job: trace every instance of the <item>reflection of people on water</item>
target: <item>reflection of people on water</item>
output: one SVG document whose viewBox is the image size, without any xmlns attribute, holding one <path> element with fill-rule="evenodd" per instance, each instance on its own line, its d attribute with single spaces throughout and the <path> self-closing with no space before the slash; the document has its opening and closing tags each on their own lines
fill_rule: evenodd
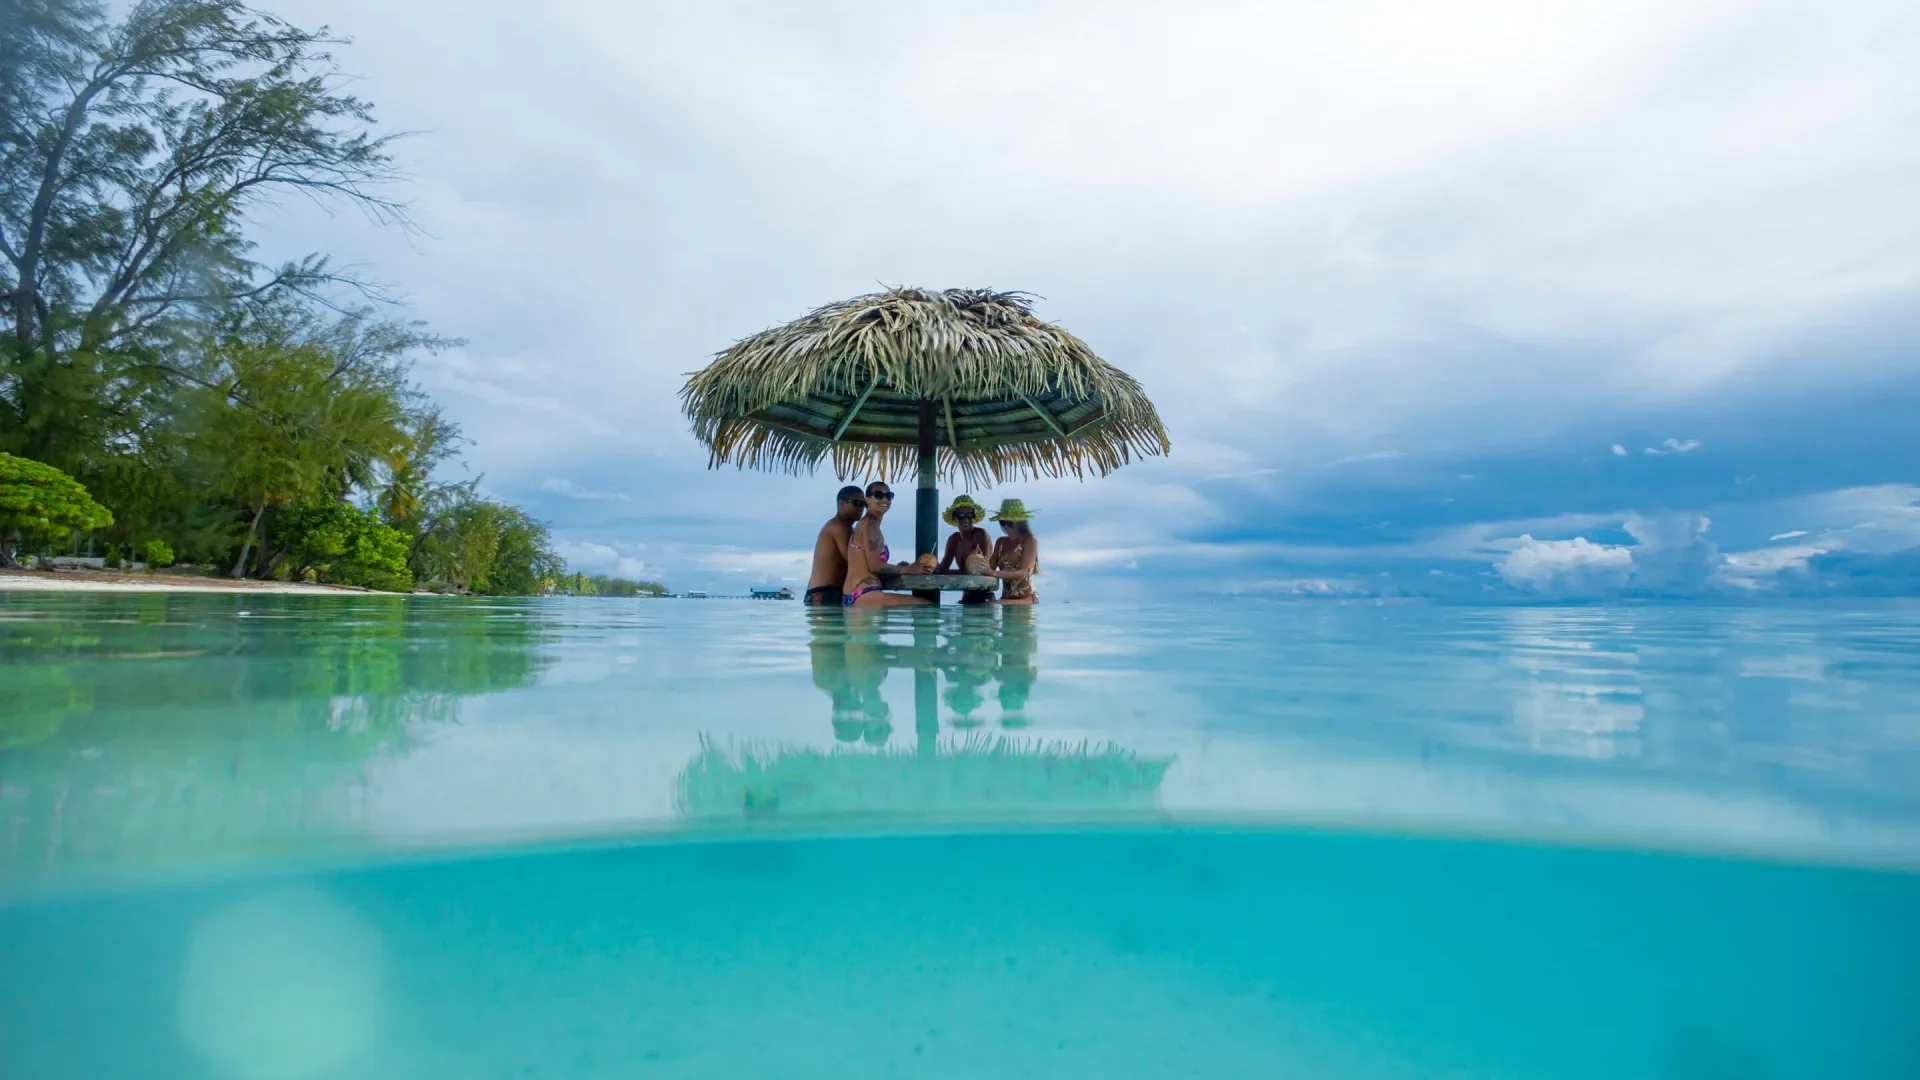
<svg viewBox="0 0 1920 1080">
<path fill-rule="evenodd" d="M 999 661 L 995 671 L 999 681 L 998 698 L 1001 710 L 1001 725 L 1007 728 L 1025 727 L 1030 723 L 1026 710 L 1033 684 L 1039 676 L 1034 657 L 1037 647 L 1032 611 L 1010 610 L 1003 616 L 996 641 Z"/>
<path fill-rule="evenodd" d="M 1004 535 L 995 541 L 986 573 L 1003 581 L 1001 598 L 993 603 L 1030 605 L 1038 601 L 1030 578 L 1038 572 L 1038 543 L 1030 528 L 1031 513 L 1020 499 L 1005 499 L 991 520 L 1000 523 Z"/>
<path fill-rule="evenodd" d="M 810 655 L 813 684 L 828 695 L 832 703 L 832 726 L 837 742 L 883 744 L 891 734 L 890 710 L 880 691 L 887 671 L 875 630 L 852 627 L 844 619 L 821 612 L 811 619 Z"/>
<path fill-rule="evenodd" d="M 867 507 L 862 489 L 856 485 L 846 485 L 838 491 L 835 516 L 824 524 L 817 535 L 809 579 L 803 602 L 807 605 L 828 605 L 837 607 L 842 604 L 842 587 L 848 571 L 848 545 L 854 527 Z"/>
<path fill-rule="evenodd" d="M 843 741 L 858 741 L 864 730 L 860 696 L 848 678 L 845 640 L 836 627 L 824 626 L 816 619 L 812 629 L 813 638 L 809 645 L 813 685 L 829 695 L 832 705 L 832 723 L 836 739 Z"/>
<path fill-rule="evenodd" d="M 676 780 L 675 802 L 681 814 L 696 818 L 853 814 L 1008 814 L 1020 816 L 1152 808 L 1172 757 L 1142 756 L 1118 745 L 1082 736 L 1054 742 L 1021 730 L 1037 673 L 1034 609 L 1015 607 L 1000 611 L 919 609 L 856 621 L 811 611 L 814 683 L 832 697 L 836 742 L 823 746 L 817 738 L 789 745 L 702 736 L 701 749 Z M 918 740 L 888 740 L 881 685 L 895 669 L 912 673 Z M 968 730 L 970 719 L 991 694 L 996 680 L 1006 731 Z M 957 714 L 944 734 L 938 730 L 941 699 Z M 943 695 L 933 695 L 925 681 L 937 675 L 946 681 Z"/>
<path fill-rule="evenodd" d="M 975 617 L 964 618 L 944 649 L 942 668 L 948 683 L 943 698 L 955 715 L 951 722 L 955 728 L 977 727 L 982 722 L 973 715 L 986 700 L 984 690 L 993 680 L 997 659 L 995 641 L 998 635 L 997 622 L 987 613 L 981 612 Z"/>
<path fill-rule="evenodd" d="M 878 626 L 870 623 L 853 623 L 844 621 L 847 681 L 860 704 L 860 741 L 873 746 L 884 745 L 892 734 L 891 709 L 882 695 L 882 686 L 892 666 L 889 655 L 892 649 L 881 640 Z M 837 726 L 835 736 L 843 741 L 851 741 Z"/>
<path fill-rule="evenodd" d="M 1038 669 L 1035 609 L 1014 606 L 1000 610 L 916 608 L 857 620 L 811 610 L 813 680 L 832 700 L 834 741 L 810 737 L 787 744 L 702 736 L 701 749 L 676 780 L 675 802 L 682 814 L 697 818 L 854 814 L 1007 814 L 1019 816 L 1151 808 L 1173 758 L 1142 755 L 1093 737 L 1052 740 L 1025 730 Z M 896 671 L 909 676 L 893 680 L 896 692 L 912 686 L 915 738 L 892 739 L 881 687 Z M 975 717 L 997 693 L 1004 731 L 981 730 Z M 950 721 L 940 724 L 943 700 Z"/>
<path fill-rule="evenodd" d="M 844 620 L 824 611 L 812 612 L 810 652 L 813 684 L 831 699 L 834 737 L 841 743 L 886 744 L 892 733 L 891 711 L 882 689 L 894 669 L 917 672 L 916 681 L 937 676 L 945 681 L 944 691 L 935 698 L 930 684 L 916 693 L 915 729 L 925 736 L 937 733 L 940 701 L 952 712 L 952 728 L 979 727 L 978 711 L 991 698 L 997 698 L 1002 726 L 1011 729 L 1029 727 L 1028 702 L 1039 672 L 1035 659 L 1037 644 L 1033 614 L 1029 608 L 1013 607 L 997 618 L 987 611 L 916 610 L 910 623 L 895 615 L 882 620 Z M 913 642 L 898 641 L 899 632 L 912 628 Z"/>
</svg>

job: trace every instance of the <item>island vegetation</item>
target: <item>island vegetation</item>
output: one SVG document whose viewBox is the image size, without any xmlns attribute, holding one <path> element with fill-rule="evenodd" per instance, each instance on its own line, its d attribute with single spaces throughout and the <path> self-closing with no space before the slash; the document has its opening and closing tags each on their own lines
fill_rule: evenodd
<svg viewBox="0 0 1920 1080">
<path fill-rule="evenodd" d="M 661 582 L 641 581 L 603 575 L 591 576 L 576 572 L 570 575 L 564 575 L 552 583 L 552 591 L 558 594 L 582 596 L 637 597 L 663 597 L 671 594 Z"/>
<path fill-rule="evenodd" d="M 336 270 L 322 254 L 273 265 L 260 260 L 247 228 L 275 206 L 299 196 L 410 229 L 392 135 L 379 132 L 370 104 L 348 92 L 326 49 L 340 42 L 324 28 L 310 32 L 233 0 L 147 0 L 112 10 L 94 0 L 0 0 L 0 451 L 25 504 L 31 471 L 34 507 L 0 509 L 7 543 L 31 554 L 99 554 L 108 560 L 176 559 L 232 576 L 497 594 L 644 588 L 568 574 L 542 522 L 483 493 L 479 479 L 447 479 L 464 440 L 459 429 L 411 378 L 413 358 L 458 343 L 400 316 L 377 285 Z"/>
</svg>

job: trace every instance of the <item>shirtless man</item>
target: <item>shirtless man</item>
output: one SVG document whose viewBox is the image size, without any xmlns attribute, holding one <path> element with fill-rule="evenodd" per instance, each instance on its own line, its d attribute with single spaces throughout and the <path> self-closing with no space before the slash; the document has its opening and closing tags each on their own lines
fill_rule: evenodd
<svg viewBox="0 0 1920 1080">
<path fill-rule="evenodd" d="M 855 524 L 868 506 L 858 485 L 846 485 L 838 491 L 836 515 L 824 524 L 817 535 L 808 587 L 804 596 L 804 604 L 812 606 L 826 605 L 841 606 L 842 584 L 848 575 L 848 546 Z"/>
<path fill-rule="evenodd" d="M 864 608 L 928 604 L 934 601 L 909 595 L 893 594 L 882 591 L 880 574 L 883 570 L 908 575 L 929 573 L 929 567 L 916 563 L 889 564 L 890 554 L 880 528 L 882 520 L 892 505 L 894 494 L 886 484 L 876 481 L 866 489 L 867 513 L 855 526 L 852 539 L 847 544 L 848 565 L 843 593 L 845 606 Z"/>
</svg>

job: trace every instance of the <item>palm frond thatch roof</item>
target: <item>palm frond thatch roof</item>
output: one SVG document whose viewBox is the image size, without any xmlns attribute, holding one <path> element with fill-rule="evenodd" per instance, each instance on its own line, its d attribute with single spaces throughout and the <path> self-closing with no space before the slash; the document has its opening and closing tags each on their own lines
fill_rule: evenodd
<svg viewBox="0 0 1920 1080">
<path fill-rule="evenodd" d="M 905 478 L 915 470 L 921 403 L 934 402 L 939 471 L 978 484 L 1024 476 L 1101 475 L 1137 457 L 1166 454 L 1170 445 L 1156 411 L 1135 380 L 1098 357 L 1080 338 L 1033 315 L 1030 296 L 1014 292 L 896 288 L 823 306 L 800 319 L 741 340 L 688 380 L 680 395 L 696 434 L 711 451 L 711 463 L 807 472 L 830 457 L 839 476 Z"/>
</svg>

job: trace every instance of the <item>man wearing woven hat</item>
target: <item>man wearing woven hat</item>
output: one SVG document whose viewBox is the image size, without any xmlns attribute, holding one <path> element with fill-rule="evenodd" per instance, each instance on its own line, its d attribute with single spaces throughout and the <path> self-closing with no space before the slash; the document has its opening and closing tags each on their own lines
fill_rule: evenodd
<svg viewBox="0 0 1920 1080">
<path fill-rule="evenodd" d="M 995 541 L 987 574 L 1003 581 L 1001 598 L 993 603 L 1004 604 L 1033 604 L 1038 600 L 1030 579 L 1038 572 L 1038 544 L 1029 524 L 1033 514 L 1020 499 L 1005 499 L 991 519 L 1001 525 L 1004 535 Z"/>
<path fill-rule="evenodd" d="M 987 533 L 976 525 L 985 517 L 985 509 L 967 495 L 961 494 L 942 514 L 944 521 L 958 530 L 948 538 L 943 556 L 935 572 L 942 574 L 955 572 L 978 573 L 983 571 L 990 554 L 990 542 Z M 990 590 L 968 590 L 962 593 L 961 604 L 979 604 L 993 598 Z"/>
</svg>

